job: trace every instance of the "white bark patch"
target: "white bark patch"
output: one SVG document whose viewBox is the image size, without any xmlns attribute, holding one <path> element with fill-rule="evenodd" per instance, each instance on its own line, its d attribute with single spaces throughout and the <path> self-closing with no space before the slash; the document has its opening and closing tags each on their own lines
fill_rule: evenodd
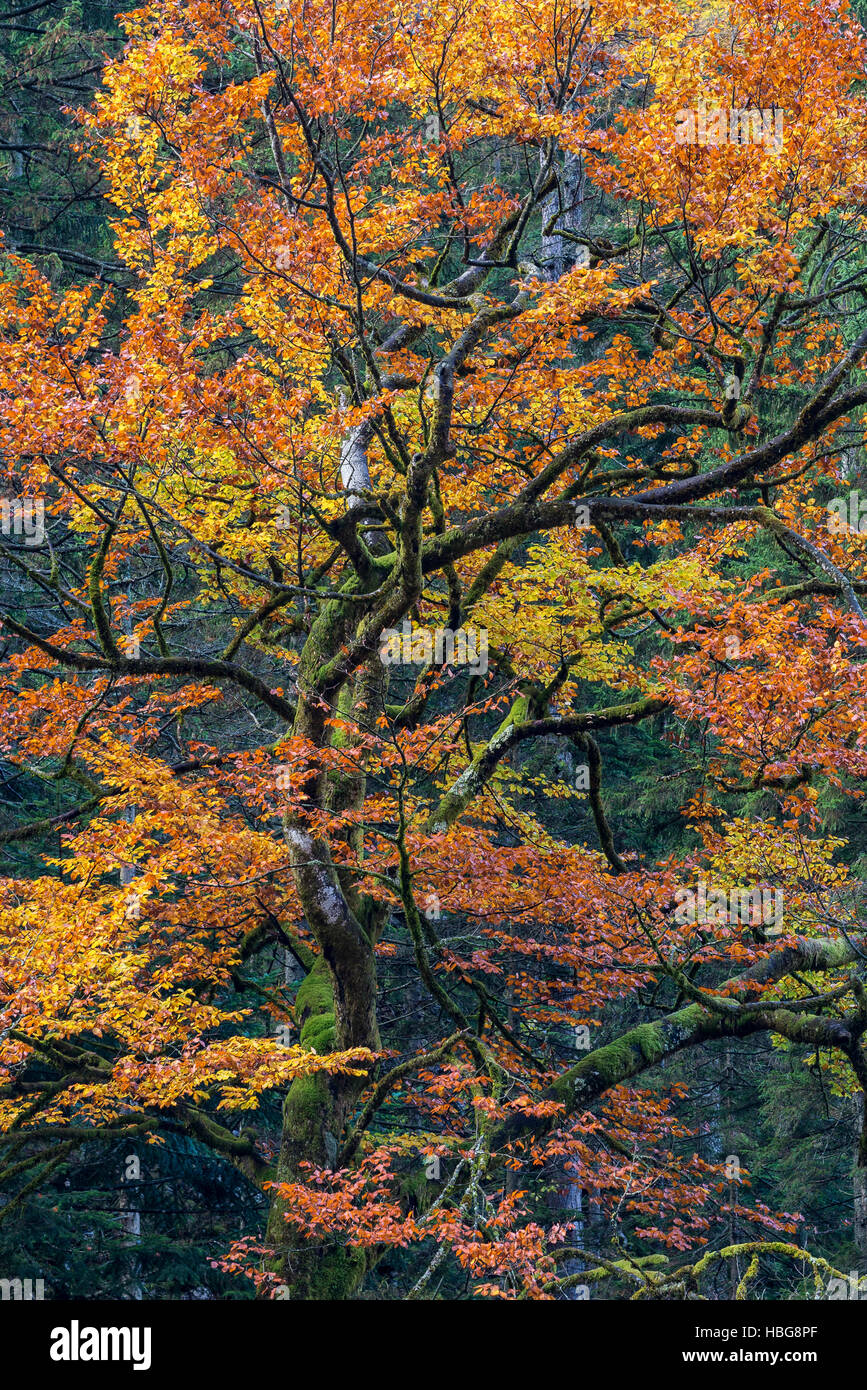
<svg viewBox="0 0 867 1390">
<path fill-rule="evenodd" d="M 285 833 L 286 840 L 291 849 L 298 855 L 300 861 L 293 866 L 297 870 L 302 872 L 311 879 L 316 897 L 316 907 L 324 921 L 330 926 L 345 924 L 346 918 L 342 896 L 331 881 L 326 865 L 315 857 L 315 844 L 310 834 L 295 827 L 287 827 Z"/>
<path fill-rule="evenodd" d="M 349 430 L 341 446 L 340 469 L 341 481 L 347 496 L 350 509 L 359 501 L 364 491 L 370 489 L 370 476 L 366 450 L 369 442 L 370 426 L 360 425 Z"/>
</svg>

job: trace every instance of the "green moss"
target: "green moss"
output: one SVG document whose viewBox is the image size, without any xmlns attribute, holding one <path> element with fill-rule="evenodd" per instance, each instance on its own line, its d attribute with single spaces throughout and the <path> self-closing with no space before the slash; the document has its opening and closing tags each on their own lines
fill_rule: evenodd
<svg viewBox="0 0 867 1390">
<path fill-rule="evenodd" d="M 628 1033 L 624 1038 L 618 1039 L 602 1048 L 588 1058 L 584 1068 L 597 1072 L 608 1085 L 617 1084 L 623 1077 L 631 1074 L 633 1058 L 633 1046 Z"/>
<path fill-rule="evenodd" d="M 643 1064 L 653 1064 L 661 1059 L 666 1050 L 665 1037 L 658 1024 L 648 1023 L 634 1028 L 619 1038 L 597 1049 L 570 1071 L 552 1088 L 559 1097 L 571 1105 L 579 1097 L 584 1077 L 594 1075 L 602 1078 L 606 1088 L 620 1083 L 643 1069 Z"/>
<path fill-rule="evenodd" d="M 331 982 L 325 961 L 319 958 L 298 989 L 295 1002 L 297 1016 L 301 1026 L 300 1039 L 303 1046 L 321 1053 L 333 1050 L 336 1044 L 336 1029 Z"/>
<path fill-rule="evenodd" d="M 511 724 L 520 724 L 526 721 L 529 715 L 529 698 L 525 695 L 521 695 L 514 702 L 508 714 L 497 731 L 497 733 L 504 732 Z"/>
<path fill-rule="evenodd" d="M 331 986 L 325 962 L 319 957 L 299 987 L 296 996 L 296 1006 L 302 1014 L 313 1014 L 327 1012 L 333 1010 Z"/>
<path fill-rule="evenodd" d="M 423 1159 L 420 1154 L 413 1166 L 400 1175 L 398 1186 L 399 1198 L 408 1210 L 413 1209 L 418 1212 L 425 1211 L 431 1204 L 432 1196 L 438 1189 L 432 1185 L 425 1172 Z"/>
<path fill-rule="evenodd" d="M 301 1042 L 304 1047 L 322 1054 L 336 1049 L 336 1036 L 335 1021 L 333 1013 L 313 1017 L 303 1027 L 301 1033 Z"/>
<path fill-rule="evenodd" d="M 360 1285 L 366 1271 L 366 1260 L 364 1252 L 358 1247 L 344 1247 L 330 1249 L 324 1257 L 317 1260 L 312 1268 L 305 1296 L 310 1299 L 344 1301 L 352 1296 Z"/>
<path fill-rule="evenodd" d="M 627 1038 L 637 1043 L 645 1060 L 649 1063 L 653 1063 L 661 1059 L 665 1050 L 664 1042 L 660 1028 L 655 1023 L 647 1023 L 634 1028 L 627 1034 Z"/>
<path fill-rule="evenodd" d="M 285 1106 L 287 1121 L 291 1118 L 290 1128 L 294 1137 L 300 1137 L 305 1131 L 314 1136 L 325 1112 L 328 1101 L 324 1078 L 320 1072 L 299 1077 L 294 1080 L 287 1095 Z"/>
</svg>

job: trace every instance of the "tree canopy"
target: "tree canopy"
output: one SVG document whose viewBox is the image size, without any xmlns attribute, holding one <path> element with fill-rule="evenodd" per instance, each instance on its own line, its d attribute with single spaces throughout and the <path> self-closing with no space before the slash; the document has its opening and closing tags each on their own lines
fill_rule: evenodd
<svg viewBox="0 0 867 1390">
<path fill-rule="evenodd" d="M 155 0 L 125 14 L 94 61 L 94 92 L 57 76 L 70 46 L 91 63 L 80 9 L 7 41 L 4 61 L 25 95 L 2 116 L 7 159 L 0 288 L 0 468 L 3 472 L 0 727 L 5 865 L 0 894 L 0 1215 L 10 1221 L 87 1154 L 200 1155 L 246 1211 L 213 1258 L 262 1297 L 553 1298 L 825 1289 L 841 1258 L 867 1260 L 867 1078 L 862 786 L 867 767 L 865 422 L 867 141 L 864 30 L 845 0 L 475 0 Z M 805 1220 L 811 1185 L 786 1168 L 784 1140 L 735 1135 L 722 1080 L 734 1068 L 797 1130 L 821 1097 L 847 1122 L 839 1182 L 853 1184 L 850 1248 Z M 23 70 L 36 45 L 53 65 L 57 109 L 41 104 Z M 30 108 L 34 143 L 15 122 Z"/>
</svg>

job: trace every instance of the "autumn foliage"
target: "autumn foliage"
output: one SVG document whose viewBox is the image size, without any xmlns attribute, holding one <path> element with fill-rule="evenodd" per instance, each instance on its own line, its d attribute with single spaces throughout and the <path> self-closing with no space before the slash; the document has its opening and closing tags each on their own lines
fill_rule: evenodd
<svg viewBox="0 0 867 1390">
<path fill-rule="evenodd" d="M 568 1193 L 581 1190 L 599 1222 L 629 1221 L 633 1263 L 623 1276 L 647 1295 L 697 1288 L 735 1213 L 753 1243 L 823 1277 L 798 1237 L 798 1211 L 772 1211 L 699 1148 L 669 1059 L 711 1040 L 763 1035 L 821 1065 L 838 1093 L 867 1086 L 860 884 L 822 798 L 858 802 L 867 770 L 867 535 L 829 526 L 828 501 L 855 488 L 863 443 L 867 172 L 864 41 L 843 0 L 678 1 L 157 0 L 125 16 L 126 47 L 77 121 L 79 153 L 105 180 L 120 280 L 78 274 L 59 286 L 8 245 L 0 285 L 0 452 L 7 496 L 44 506 L 42 544 L 5 532 L 1 758 L 54 797 L 52 812 L 4 829 L 11 867 L 0 887 L 0 1179 L 37 1187 L 85 1136 L 195 1134 L 269 1196 L 269 1227 L 226 1253 L 225 1268 L 249 1270 L 262 1295 L 354 1298 L 393 1266 L 396 1296 L 432 1297 L 447 1273 L 467 1294 L 546 1299 L 610 1275 L 618 1256 L 577 1229 Z M 605 761 L 636 756 L 650 736 L 664 749 L 682 850 L 633 844 L 610 807 Z M 685 142 L 681 118 L 698 107 L 782 112 L 783 141 Z M 784 920 L 676 913 L 679 892 L 700 883 L 783 894 Z M 388 633 L 486 632 L 487 670 L 448 660 L 384 661 Z M 275 1098 L 283 1108 L 280 1134 L 264 1118 Z"/>
</svg>

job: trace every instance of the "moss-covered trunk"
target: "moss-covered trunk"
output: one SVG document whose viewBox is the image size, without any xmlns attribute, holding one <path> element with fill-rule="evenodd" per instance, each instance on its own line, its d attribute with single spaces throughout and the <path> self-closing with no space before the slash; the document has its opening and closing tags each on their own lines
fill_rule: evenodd
<svg viewBox="0 0 867 1390">
<path fill-rule="evenodd" d="M 376 1012 L 376 965 L 374 947 L 383 916 L 355 885 L 352 873 L 333 864 L 329 844 L 311 832 L 303 805 L 286 813 L 286 838 L 292 852 L 294 877 L 306 920 L 320 950 L 295 998 L 301 1044 L 320 1053 L 359 1047 L 376 1051 L 381 1047 Z M 319 1075 L 299 1078 L 290 1087 L 284 1102 L 282 1134 L 276 1179 L 280 1184 L 302 1181 L 309 1176 L 308 1166 L 334 1168 L 365 1077 Z M 364 1253 L 335 1242 L 308 1241 L 287 1215 L 291 1205 L 276 1195 L 269 1215 L 268 1241 L 278 1252 L 274 1267 L 293 1299 L 350 1299 L 358 1290 L 365 1271 Z M 366 788 L 365 762 L 351 735 L 339 734 L 336 738 L 348 753 L 344 771 L 315 779 L 305 790 L 307 803 L 336 812 L 363 805 Z M 359 672 L 350 689 L 341 692 L 341 713 L 354 723 L 372 723 L 372 706 L 382 698 L 383 668 L 376 658 Z M 300 711 L 295 731 L 322 744 L 326 738 L 326 726 L 321 705 L 312 702 Z M 346 840 L 359 863 L 364 852 L 359 833 L 351 831 Z"/>
</svg>

